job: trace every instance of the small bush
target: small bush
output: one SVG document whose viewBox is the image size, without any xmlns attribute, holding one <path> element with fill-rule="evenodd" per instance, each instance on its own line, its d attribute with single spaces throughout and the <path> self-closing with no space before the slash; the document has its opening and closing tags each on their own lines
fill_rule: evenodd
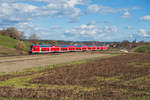
<svg viewBox="0 0 150 100">
<path fill-rule="evenodd" d="M 150 53 L 150 45 L 145 45 L 143 46 L 142 46 L 136 49 L 135 52 L 142 53 Z"/>
<path fill-rule="evenodd" d="M 24 42 L 20 41 L 16 44 L 16 49 L 19 50 L 25 50 L 26 48 L 26 46 Z"/>
</svg>

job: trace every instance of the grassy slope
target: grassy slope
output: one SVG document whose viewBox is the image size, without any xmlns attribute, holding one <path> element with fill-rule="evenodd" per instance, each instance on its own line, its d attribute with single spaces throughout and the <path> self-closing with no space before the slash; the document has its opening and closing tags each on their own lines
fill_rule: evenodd
<svg viewBox="0 0 150 100">
<path fill-rule="evenodd" d="M 15 46 L 18 42 L 18 40 L 13 39 L 9 37 L 1 36 L 0 34 L 0 45 L 6 47 L 11 48 L 15 48 Z"/>
<path fill-rule="evenodd" d="M 16 48 L 15 49 L 16 44 L 20 41 L 18 40 L 16 40 L 12 38 L 8 37 L 7 37 L 0 35 L 0 42 L 1 52 L 0 53 L 3 53 L 3 55 L 5 51 L 5 53 L 6 55 L 8 51 L 9 53 L 7 54 L 13 54 L 13 51 L 15 54 Z M 25 43 L 26 47 L 25 51 L 28 51 L 29 45 L 26 41 Z M 4 51 L 1 50 L 3 50 L 3 49 L 4 47 Z M 12 51 L 11 53 L 9 52 Z"/>
<path fill-rule="evenodd" d="M 150 53 L 150 45 L 143 45 L 145 46 L 138 47 L 135 51 L 135 52 L 142 53 Z"/>
</svg>

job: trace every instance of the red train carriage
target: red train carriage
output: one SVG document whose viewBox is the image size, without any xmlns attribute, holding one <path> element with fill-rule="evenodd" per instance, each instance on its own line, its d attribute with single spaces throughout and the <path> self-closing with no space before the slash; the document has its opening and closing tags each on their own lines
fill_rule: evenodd
<svg viewBox="0 0 150 100">
<path fill-rule="evenodd" d="M 104 50 L 104 47 L 102 46 L 101 45 L 100 50 Z"/>
<path fill-rule="evenodd" d="M 30 48 L 29 53 L 47 53 L 51 52 L 51 50 L 50 45 L 32 45 Z"/>
<path fill-rule="evenodd" d="M 40 46 L 40 51 L 38 52 L 43 53 L 47 53 L 51 52 L 51 50 L 50 45 L 40 45 L 39 48 Z"/>
<path fill-rule="evenodd" d="M 76 48 L 75 52 L 76 51 L 82 51 L 82 46 L 78 45 L 75 46 Z"/>
<path fill-rule="evenodd" d="M 97 46 L 97 50 L 100 50 L 100 46 Z"/>
<path fill-rule="evenodd" d="M 92 46 L 88 46 L 87 49 L 89 51 L 93 50 L 92 49 Z"/>
<path fill-rule="evenodd" d="M 60 52 L 61 51 L 61 47 L 59 46 L 50 46 L 51 52 Z"/>
<path fill-rule="evenodd" d="M 108 50 L 110 48 L 107 46 L 102 46 L 101 45 L 100 50 Z"/>
<path fill-rule="evenodd" d="M 81 47 L 82 51 L 84 51 L 88 50 L 88 47 L 87 46 L 83 46 Z"/>
<path fill-rule="evenodd" d="M 68 52 L 69 50 L 67 45 L 62 45 L 58 46 L 60 47 L 60 52 Z"/>
<path fill-rule="evenodd" d="M 104 45 L 103 50 L 108 50 L 110 48 L 106 46 L 105 47 Z"/>
<path fill-rule="evenodd" d="M 46 45 L 32 45 L 30 48 L 29 53 L 35 54 L 36 53 L 44 53 L 59 52 L 63 52 L 78 51 L 85 51 L 92 50 L 90 51 L 97 50 L 107 50 L 110 48 L 106 46 L 85 46 L 75 45 L 77 46 L 69 45 L 60 45 L 56 46 Z"/>
<path fill-rule="evenodd" d="M 68 46 L 68 50 L 71 51 L 76 51 L 76 47 L 74 46 Z"/>
<path fill-rule="evenodd" d="M 97 46 L 92 46 L 91 49 L 92 50 L 94 51 L 97 50 Z"/>
</svg>

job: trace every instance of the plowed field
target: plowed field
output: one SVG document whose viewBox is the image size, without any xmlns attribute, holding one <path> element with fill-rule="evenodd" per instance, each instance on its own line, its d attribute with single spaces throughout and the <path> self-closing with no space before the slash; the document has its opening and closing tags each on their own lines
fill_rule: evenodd
<svg viewBox="0 0 150 100">
<path fill-rule="evenodd" d="M 145 84 L 145 89 L 146 89 L 150 88 L 150 83 L 148 83 L 145 81 L 138 83 L 130 84 L 130 87 L 126 86 L 125 82 L 130 81 L 136 81 L 133 79 L 138 79 L 138 78 L 150 75 L 150 55 L 148 54 L 129 54 L 127 55 L 123 55 L 110 58 L 108 58 L 101 60 L 96 60 L 83 64 L 80 65 L 66 66 L 59 68 L 54 68 L 50 70 L 47 70 L 46 73 L 41 76 L 41 77 L 33 79 L 32 82 L 33 83 L 47 84 L 58 85 L 79 85 L 87 87 L 93 86 L 96 87 L 100 86 L 100 84 L 103 85 L 109 84 L 114 87 L 115 85 L 115 87 L 119 84 L 120 86 L 124 88 L 125 87 L 132 89 L 133 88 L 138 88 L 141 86 L 137 84 Z"/>
<path fill-rule="evenodd" d="M 20 78 L 25 83 L 19 82 L 22 84 L 14 84 L 10 83 L 10 85 L 4 86 L 1 84 L 0 92 L 0 96 L 7 97 L 8 97 L 8 95 L 12 97 L 35 98 L 40 99 L 47 99 L 62 100 L 68 98 L 66 99 L 73 100 L 132 100 L 127 97 L 133 97 L 146 96 L 146 99 L 131 99 L 133 100 L 149 100 L 150 92 L 150 54 L 121 54 L 123 55 L 113 57 L 93 60 L 90 60 L 86 63 L 71 65 L 65 65 L 60 67 L 56 67 L 49 69 L 45 69 L 41 71 L 35 73 L 25 74 L 21 76 L 17 75 L 12 77 L 13 78 Z M 3 81 L 7 83 L 11 77 L 12 75 L 6 75 L 4 76 L 0 76 L 1 81 L 4 82 Z M 29 78 L 25 80 L 25 78 Z M 11 91 L 12 93 L 8 92 Z M 1 91 L 6 91 L 4 92 Z"/>
</svg>

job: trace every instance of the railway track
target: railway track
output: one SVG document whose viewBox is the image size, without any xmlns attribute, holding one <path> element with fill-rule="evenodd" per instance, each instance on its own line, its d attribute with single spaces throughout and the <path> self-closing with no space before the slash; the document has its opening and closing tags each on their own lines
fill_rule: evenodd
<svg viewBox="0 0 150 100">
<path fill-rule="evenodd" d="M 54 53 L 50 53 L 36 54 L 29 54 L 15 55 L 8 55 L 0 56 L 1 57 L 13 57 L 26 56 L 35 56 L 48 55 L 59 55 L 63 53 L 61 52 L 56 52 Z M 103 52 L 101 51 L 78 51 L 80 53 L 81 52 L 90 53 Z M 65 53 L 73 53 L 71 52 L 62 52 Z M 76 51 L 75 53 L 77 53 Z"/>
</svg>

